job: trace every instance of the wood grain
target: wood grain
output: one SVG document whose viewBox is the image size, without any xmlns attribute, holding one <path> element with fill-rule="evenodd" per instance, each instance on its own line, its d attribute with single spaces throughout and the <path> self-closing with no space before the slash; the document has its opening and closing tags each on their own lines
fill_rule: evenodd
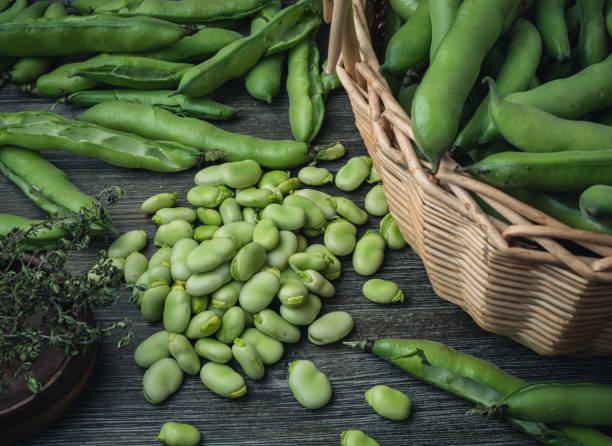
<svg viewBox="0 0 612 446">
<path fill-rule="evenodd" d="M 104 323 L 126 316 L 134 318 L 135 342 L 123 351 L 116 351 L 117 336 L 105 339 L 101 346 L 92 378 L 73 406 L 49 428 L 23 444 L 33 446 L 52 446 L 72 444 L 97 446 L 157 444 L 154 439 L 163 423 L 171 420 L 193 424 L 201 431 L 204 445 L 339 445 L 340 432 L 346 429 L 361 429 L 378 440 L 382 446 L 496 445 L 500 446 L 533 445 L 537 443 L 501 422 L 465 414 L 473 406 L 459 398 L 420 382 L 384 361 L 338 345 L 318 347 L 305 340 L 288 346 L 281 362 L 268 368 L 264 380 L 257 382 L 247 380 L 248 392 L 245 398 L 229 401 L 216 396 L 206 389 L 197 377 L 187 377 L 179 392 L 159 406 L 152 406 L 143 399 L 141 388 L 142 370 L 133 363 L 132 354 L 137 343 L 161 328 L 161 323 L 151 324 L 143 321 L 137 308 L 128 303 L 125 291 L 122 301 L 112 308 L 96 312 L 97 321 Z M 380 306 L 367 301 L 360 292 L 365 279 L 354 273 L 349 257 L 343 259 L 344 273 L 336 283 L 337 296 L 324 302 L 324 311 L 345 310 L 353 315 L 356 327 L 349 339 L 392 337 L 432 339 L 495 363 L 505 370 L 529 381 L 594 381 L 612 383 L 612 358 L 579 359 L 542 357 L 503 337 L 484 332 L 459 308 L 439 298 L 433 293 L 421 261 L 410 248 L 388 253 L 378 277 L 395 280 L 408 298 L 402 305 Z M 150 242 L 145 254 L 154 253 L 152 242 L 156 226 L 138 210 L 142 200 L 157 192 L 174 191 L 179 193 L 178 205 L 186 205 L 185 194 L 192 187 L 195 170 L 176 174 L 163 174 L 117 168 L 98 161 L 55 152 L 44 155 L 68 174 L 72 181 L 85 192 L 95 195 L 104 185 L 117 185 L 126 189 L 125 197 L 110 212 L 120 232 L 139 228 L 148 231 Z M 248 97 L 241 82 L 236 81 L 223 88 L 216 99 L 242 108 L 240 119 L 219 125 L 225 129 L 270 138 L 292 138 L 287 116 L 288 101 L 285 93 L 270 106 L 258 103 Z M 303 408 L 293 399 L 287 384 L 287 364 L 300 357 L 312 360 L 330 377 L 334 393 L 331 403 L 321 410 L 310 411 Z M 347 147 L 349 156 L 365 154 L 346 95 L 339 91 L 329 98 L 325 124 L 316 143 L 324 143 L 339 140 Z M 391 422 L 378 417 L 368 406 L 362 394 L 376 384 L 387 384 L 408 394 L 413 399 L 413 413 L 407 422 Z M 0 177 L 0 210 L 28 217 L 44 216 L 6 177 Z M 23 95 L 10 85 L 0 90 L 0 112 L 49 108 L 54 103 Z M 77 264 L 86 269 L 96 256 L 92 251 L 76 256 Z M 75 117 L 79 109 L 57 106 L 54 111 L 68 117 Z M 349 196 L 361 204 L 369 187 L 365 185 Z M 359 236 L 367 229 L 377 229 L 379 219 L 370 217 L 368 224 L 359 229 Z M 345 160 L 325 164 L 334 174 Z M 335 187 L 325 187 L 326 191 L 342 196 Z"/>
</svg>

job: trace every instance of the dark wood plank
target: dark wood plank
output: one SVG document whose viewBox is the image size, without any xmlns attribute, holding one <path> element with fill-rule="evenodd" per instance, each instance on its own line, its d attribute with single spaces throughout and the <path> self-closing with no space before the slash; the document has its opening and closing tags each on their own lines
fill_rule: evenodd
<svg viewBox="0 0 612 446">
<path fill-rule="evenodd" d="M 205 445 L 337 445 L 343 429 L 362 429 L 385 446 L 426 445 L 533 445 L 537 443 L 500 422 L 465 413 L 473 406 L 458 398 L 420 382 L 381 360 L 338 345 L 318 347 L 305 340 L 287 347 L 282 362 L 268 368 L 265 379 L 259 382 L 248 381 L 249 392 L 245 398 L 229 401 L 216 396 L 204 387 L 197 376 L 187 378 L 179 392 L 161 405 L 153 407 L 144 400 L 141 389 L 142 370 L 132 362 L 134 345 L 161 328 L 161 323 L 151 324 L 143 322 L 138 309 L 128 303 L 125 291 L 122 301 L 112 308 L 95 312 L 101 324 L 126 316 L 134 318 L 135 343 L 122 351 L 116 351 L 117 336 L 103 341 L 91 381 L 72 407 L 50 427 L 24 444 L 42 446 L 71 444 L 90 445 L 151 445 L 162 423 L 170 420 L 191 423 L 201 430 Z M 384 307 L 368 302 L 360 293 L 365 280 L 354 272 L 349 258 L 343 259 L 344 274 L 337 282 L 337 296 L 324 302 L 324 311 L 347 310 L 353 315 L 357 326 L 349 339 L 387 337 L 432 339 L 493 362 L 507 371 L 527 380 L 596 381 L 611 383 L 612 358 L 575 359 L 542 357 L 506 338 L 484 332 L 463 311 L 434 295 L 420 260 L 410 248 L 388 253 L 378 276 L 399 282 L 408 300 L 402 305 Z M 195 170 L 176 174 L 164 174 L 116 168 L 95 160 L 79 158 L 58 151 L 44 155 L 66 172 L 75 184 L 87 193 L 94 194 L 105 185 L 118 185 L 125 189 L 126 195 L 112 211 L 112 216 L 120 232 L 138 228 L 147 230 L 150 242 L 146 249 L 147 256 L 154 252 L 152 241 L 156 226 L 138 210 L 142 200 L 159 191 L 179 192 L 179 204 L 186 204 L 185 196 L 192 184 Z M 257 103 L 245 95 L 241 82 L 235 81 L 215 96 L 219 100 L 242 108 L 240 119 L 219 125 L 228 130 L 277 139 L 291 137 L 287 115 L 288 101 L 285 93 L 270 106 Z M 322 410 L 310 411 L 303 408 L 293 399 L 287 384 L 287 364 L 298 358 L 311 359 L 329 376 L 334 390 L 332 402 Z M 343 141 L 351 157 L 367 153 L 357 131 L 346 95 L 339 91 L 328 100 L 326 122 L 317 142 Z M 362 394 L 376 384 L 386 384 L 402 390 L 413 399 L 414 412 L 407 422 L 392 422 L 381 419 L 368 406 Z M 44 214 L 30 203 L 8 179 L 0 176 L 0 212 L 9 212 L 29 217 L 40 217 Z M 53 103 L 24 95 L 10 85 L 0 91 L 0 111 L 49 109 Z M 85 268 L 94 261 L 92 250 L 77 256 L 78 265 Z M 76 117 L 77 109 L 59 106 L 54 110 L 68 117 Z M 348 195 L 361 204 L 368 186 Z M 377 228 L 378 219 L 372 218 L 358 233 Z M 346 159 L 326 164 L 334 174 Z M 339 194 L 332 186 L 325 191 Z"/>
</svg>

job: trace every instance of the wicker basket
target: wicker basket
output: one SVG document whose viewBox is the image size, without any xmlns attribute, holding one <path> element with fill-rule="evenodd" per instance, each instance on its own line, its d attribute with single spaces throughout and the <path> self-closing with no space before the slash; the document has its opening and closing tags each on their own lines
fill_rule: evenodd
<svg viewBox="0 0 612 446">
<path fill-rule="evenodd" d="M 541 354 L 548 355 L 569 354 L 583 356 L 612 354 L 612 236 L 572 229 L 543 213 L 493 188 L 456 171 L 455 162 L 446 156 L 437 174 L 432 176 L 428 163 L 419 160 L 412 146 L 413 137 L 410 120 L 393 96 L 379 70 L 379 64 L 373 49 L 368 23 L 375 21 L 374 10 L 366 12 L 360 0 L 335 0 L 330 41 L 330 65 L 337 61 L 337 73 L 349 96 L 356 123 L 375 166 L 381 176 L 390 211 L 408 242 L 422 259 L 435 292 L 443 298 L 460 306 L 485 330 L 507 336 Z M 511 222 L 511 226 L 486 215 L 472 198 L 474 193 Z M 564 247 L 558 240 L 569 240 L 585 248 L 586 256 L 577 256 Z M 331 0 L 324 0 L 326 21 L 331 19 Z"/>
</svg>

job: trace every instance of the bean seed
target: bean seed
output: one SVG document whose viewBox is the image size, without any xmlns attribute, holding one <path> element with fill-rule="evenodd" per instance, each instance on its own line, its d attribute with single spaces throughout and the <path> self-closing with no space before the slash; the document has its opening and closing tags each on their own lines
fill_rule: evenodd
<svg viewBox="0 0 612 446">
<path fill-rule="evenodd" d="M 167 331 L 163 330 L 155 333 L 142 341 L 134 351 L 134 359 L 136 364 L 140 367 L 147 368 L 154 364 L 158 360 L 169 357 L 170 355 L 168 348 L 169 342 Z"/>
<path fill-rule="evenodd" d="M 152 404 L 159 404 L 178 390 L 183 380 L 183 371 L 179 366 L 175 359 L 171 358 L 164 358 L 155 362 L 145 373 L 143 377 L 143 391 L 145 399 Z"/>
<path fill-rule="evenodd" d="M 365 398 L 367 402 L 377 414 L 384 418 L 397 421 L 401 421 L 407 419 L 411 411 L 411 402 L 410 398 L 400 391 L 384 385 L 377 385 L 368 390 L 365 394 Z"/>
<path fill-rule="evenodd" d="M 302 305 L 298 307 L 294 307 L 283 305 L 280 306 L 280 315 L 288 322 L 297 326 L 305 326 L 311 324 L 317 317 L 321 309 L 322 303 L 318 296 L 313 294 L 309 294 Z"/>
<path fill-rule="evenodd" d="M 255 348 L 264 365 L 271 365 L 277 363 L 281 359 L 284 352 L 284 345 L 279 341 L 266 335 L 255 328 L 249 328 L 244 331 L 241 337 L 246 341 L 250 342 Z"/>
<path fill-rule="evenodd" d="M 371 160 L 369 156 L 361 156 L 352 158 L 336 173 L 335 186 L 344 191 L 352 191 L 358 188 L 366 179 L 370 173 L 370 168 L 372 164 Z"/>
<path fill-rule="evenodd" d="M 124 277 L 126 284 L 130 285 L 135 283 L 140 276 L 147 270 L 148 266 L 148 261 L 146 257 L 141 253 L 137 251 L 133 251 L 126 259 L 124 269 Z"/>
<path fill-rule="evenodd" d="M 197 247 L 189 252 L 186 258 L 186 265 L 193 273 L 202 273 L 210 271 L 218 267 L 222 264 L 232 259 L 240 247 L 239 241 L 230 235 L 226 237 L 216 237 L 210 240 L 204 241 Z"/>
<path fill-rule="evenodd" d="M 168 422 L 163 425 L 161 430 L 156 439 L 165 443 L 169 446 L 197 446 L 201 440 L 201 434 L 196 428 L 190 425 L 176 422 Z"/>
<path fill-rule="evenodd" d="M 216 336 L 219 341 L 227 344 L 231 344 L 235 338 L 239 337 L 243 331 L 246 323 L 246 317 L 245 312 L 241 307 L 235 306 L 227 310 L 223 316 L 221 322 L 221 328 L 217 331 Z"/>
<path fill-rule="evenodd" d="M 254 186 L 259 180 L 262 174 L 262 169 L 256 161 L 249 159 L 245 160 L 221 164 L 221 174 L 224 184 L 229 187 L 237 189 Z"/>
<path fill-rule="evenodd" d="M 263 246 L 256 242 L 252 242 L 242 247 L 235 255 L 231 263 L 231 274 L 234 279 L 240 281 L 247 281 L 266 263 L 266 251 Z"/>
<path fill-rule="evenodd" d="M 196 341 L 195 348 L 196 353 L 201 357 L 220 364 L 229 362 L 233 357 L 231 348 L 227 345 L 213 338 L 201 338 Z"/>
<path fill-rule="evenodd" d="M 393 282 L 374 278 L 376 279 L 371 279 L 365 282 L 362 290 L 365 297 L 370 301 L 381 304 L 389 304 L 397 302 L 404 302 L 404 296 L 402 291 L 397 284 Z"/>
<path fill-rule="evenodd" d="M 335 287 L 324 277 L 318 272 L 314 270 L 305 270 L 303 271 L 298 271 L 297 273 L 299 278 L 305 285 L 308 290 L 322 297 L 332 297 L 335 293 Z"/>
<path fill-rule="evenodd" d="M 264 218 L 258 222 L 255 226 L 253 234 L 253 241 L 258 243 L 264 247 L 266 251 L 270 251 L 277 247 L 279 243 L 280 239 L 279 231 L 276 224 L 273 220 Z"/>
<path fill-rule="evenodd" d="M 234 222 L 221 226 L 214 235 L 215 238 L 230 235 L 232 236 L 240 242 L 240 246 L 243 246 L 253 241 L 253 233 L 255 225 L 254 223 L 246 221 L 241 221 L 239 222 Z"/>
<path fill-rule="evenodd" d="M 217 290 L 212 294 L 211 305 L 213 307 L 226 310 L 232 307 L 237 303 L 240 291 L 243 285 L 243 282 L 232 281 Z"/>
<path fill-rule="evenodd" d="M 312 244 L 306 248 L 306 252 L 320 252 L 326 255 L 328 259 L 331 259 L 331 262 L 325 270 L 321 272 L 327 280 L 333 280 L 339 277 L 341 273 L 341 263 L 337 257 L 325 246 L 320 244 Z"/>
<path fill-rule="evenodd" d="M 207 240 L 211 240 L 216 232 L 219 228 L 219 226 L 213 225 L 204 225 L 194 228 L 193 239 L 197 241 L 197 242 L 201 242 Z"/>
<path fill-rule="evenodd" d="M 154 322 L 159 320 L 162 318 L 165 301 L 170 289 L 167 283 L 163 281 L 156 281 L 142 294 L 141 305 L 141 313 L 144 319 L 150 322 Z"/>
<path fill-rule="evenodd" d="M 224 263 L 215 269 L 207 272 L 193 274 L 186 283 L 186 289 L 189 294 L 193 296 L 200 296 L 212 293 L 228 282 L 232 279 L 229 263 Z"/>
<path fill-rule="evenodd" d="M 282 305 L 289 307 L 299 307 L 304 303 L 308 295 L 308 290 L 304 284 L 300 281 L 290 279 L 283 282 L 281 285 L 277 295 Z"/>
<path fill-rule="evenodd" d="M 240 207 L 235 198 L 230 197 L 227 198 L 220 204 L 219 209 L 223 222 L 223 224 L 226 224 L 238 221 L 242 221 L 242 212 Z"/>
<path fill-rule="evenodd" d="M 384 192 L 382 184 L 378 184 L 373 187 L 366 195 L 364 205 L 366 210 L 371 214 L 375 216 L 383 216 L 388 213 L 388 206 Z"/>
<path fill-rule="evenodd" d="M 327 221 L 325 214 L 308 198 L 298 195 L 293 194 L 285 197 L 283 201 L 283 206 L 292 207 L 297 207 L 303 209 L 305 213 L 305 221 L 303 227 L 306 229 L 322 229 Z"/>
<path fill-rule="evenodd" d="M 204 168 L 197 172 L 194 178 L 195 184 L 199 186 L 220 186 L 225 184 L 222 177 L 222 168 L 223 164 L 218 164 L 216 165 L 208 166 Z"/>
<path fill-rule="evenodd" d="M 109 257 L 114 258 L 127 258 L 132 252 L 141 250 L 146 245 L 147 237 L 146 232 L 141 230 L 133 230 L 123 234 L 110 245 L 107 252 Z"/>
<path fill-rule="evenodd" d="M 279 234 L 280 240 L 277 246 L 272 250 L 267 253 L 266 263 L 270 266 L 276 268 L 282 271 L 287 268 L 289 258 L 297 251 L 297 236 L 291 231 L 282 230 Z"/>
<path fill-rule="evenodd" d="M 365 211 L 364 211 L 352 201 L 350 199 L 343 197 L 333 197 L 326 199 L 329 203 L 336 211 L 339 214 L 355 225 L 361 225 L 366 223 L 367 219 L 367 215 Z"/>
<path fill-rule="evenodd" d="M 189 296 L 182 285 L 174 285 L 166 299 L 163 312 L 163 321 L 165 329 L 170 332 L 177 333 L 183 333 L 186 329 L 191 318 L 191 296 Z"/>
<path fill-rule="evenodd" d="M 187 281 L 193 272 L 187 265 L 186 259 L 190 252 L 191 252 L 198 247 L 198 242 L 190 238 L 186 238 L 177 241 L 172 248 L 171 256 L 170 258 L 171 272 L 172 276 L 175 281 Z"/>
<path fill-rule="evenodd" d="M 280 191 L 275 191 L 269 187 L 264 187 L 260 188 L 250 187 L 251 188 L 242 189 L 236 193 L 236 201 L 242 206 L 258 208 L 264 208 L 272 203 L 278 203 L 283 200 Z"/>
<path fill-rule="evenodd" d="M 207 337 L 217 332 L 221 324 L 221 319 L 214 313 L 209 310 L 207 311 L 203 311 L 195 315 L 190 321 L 185 331 L 185 335 L 190 339 L 198 339 Z"/>
<path fill-rule="evenodd" d="M 233 356 L 240 365 L 247 376 L 252 379 L 258 380 L 263 378 L 265 371 L 263 363 L 255 348 L 251 343 L 240 338 L 236 338 L 232 347 Z"/>
<path fill-rule="evenodd" d="M 195 186 L 188 191 L 187 196 L 187 200 L 194 206 L 199 207 L 214 208 L 220 205 L 225 199 L 234 195 L 231 190 L 224 186 Z"/>
<path fill-rule="evenodd" d="M 177 192 L 173 193 L 161 193 L 153 196 L 149 198 L 142 203 L 141 208 L 142 212 L 149 214 L 153 214 L 160 209 L 173 207 L 175 203 L 177 196 Z"/>
<path fill-rule="evenodd" d="M 270 304 L 278 291 L 280 286 L 280 273 L 276 268 L 271 268 L 266 270 L 261 271 L 256 274 L 246 282 L 240 291 L 239 300 L 240 304 L 244 310 L 253 313 L 263 310 Z"/>
<path fill-rule="evenodd" d="M 380 446 L 379 443 L 359 430 L 347 430 L 342 432 L 341 437 L 341 446 Z"/>
<path fill-rule="evenodd" d="M 182 220 L 174 220 L 167 224 L 164 224 L 158 227 L 154 242 L 156 246 L 163 247 L 171 247 L 179 240 L 185 238 L 193 238 L 193 227 L 189 222 Z"/>
<path fill-rule="evenodd" d="M 330 401 L 332 394 L 332 389 L 328 377 L 316 367 L 315 364 L 307 360 L 298 360 L 290 363 L 288 372 L 289 376 L 288 382 L 291 390 L 297 401 L 304 407 L 310 409 L 317 409 L 323 407 Z"/>
<path fill-rule="evenodd" d="M 334 177 L 327 168 L 319 168 L 312 166 L 308 166 L 301 169 L 298 174 L 298 178 L 301 183 L 312 186 L 321 186 L 332 182 Z"/>
<path fill-rule="evenodd" d="M 388 247 L 393 250 L 397 250 L 401 249 L 406 246 L 407 243 L 399 229 L 398 225 L 394 219 L 391 214 L 387 214 L 380 222 L 380 232 L 387 246 Z"/>
<path fill-rule="evenodd" d="M 222 217 L 218 211 L 214 209 L 199 207 L 196 211 L 197 217 L 202 224 L 210 226 L 221 226 L 223 223 Z"/>
<path fill-rule="evenodd" d="M 303 209 L 295 206 L 285 206 L 274 203 L 265 207 L 261 214 L 261 218 L 267 218 L 272 219 L 280 230 L 293 231 L 300 229 L 305 225 L 306 219 L 306 215 Z"/>
<path fill-rule="evenodd" d="M 197 374 L 200 370 L 200 360 L 189 340 L 181 334 L 173 333 L 169 333 L 169 351 L 183 371 L 191 375 Z"/>
<path fill-rule="evenodd" d="M 350 222 L 343 219 L 337 219 L 328 225 L 325 230 L 324 239 L 325 246 L 334 254 L 340 256 L 344 256 L 353 252 L 356 244 L 356 238 L 357 228 Z"/>
<path fill-rule="evenodd" d="M 215 393 L 226 398 L 237 398 L 243 396 L 247 390 L 244 379 L 228 365 L 209 362 L 202 367 L 200 373 L 201 380 L 205 386 Z"/>
<path fill-rule="evenodd" d="M 382 264 L 384 258 L 385 242 L 379 233 L 375 231 L 367 231 L 357 243 L 353 255 L 353 267 L 357 273 L 363 276 L 369 276 L 375 274 Z"/>
<path fill-rule="evenodd" d="M 159 225 L 167 224 L 173 221 L 178 220 L 183 220 L 192 223 L 196 220 L 196 211 L 191 208 L 182 207 L 162 208 L 156 211 L 155 215 L 150 219 L 155 223 Z"/>
<path fill-rule="evenodd" d="M 274 171 L 269 171 L 263 174 L 258 183 L 258 187 L 261 187 L 267 184 L 277 186 L 284 181 L 290 178 L 290 172 L 286 171 L 278 170 L 272 170 Z"/>
<path fill-rule="evenodd" d="M 326 345 L 340 340 L 347 336 L 350 333 L 354 326 L 353 318 L 348 313 L 341 311 L 336 311 L 334 312 L 326 313 L 318 319 L 311 323 L 308 329 L 308 338 L 311 343 L 318 345 Z"/>
<path fill-rule="evenodd" d="M 301 189 L 297 191 L 296 190 L 295 194 L 310 199 L 325 215 L 328 220 L 332 219 L 337 214 L 335 210 L 327 200 L 327 199 L 332 197 L 330 195 L 321 191 L 312 189 Z"/>
</svg>

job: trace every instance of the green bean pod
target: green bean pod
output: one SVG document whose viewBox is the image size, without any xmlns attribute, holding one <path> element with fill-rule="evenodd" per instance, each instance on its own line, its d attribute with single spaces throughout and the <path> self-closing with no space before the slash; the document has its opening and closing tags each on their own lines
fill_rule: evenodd
<svg viewBox="0 0 612 446">
<path fill-rule="evenodd" d="M 62 56 L 83 53 L 101 52 L 103 53 L 148 51 L 166 46 L 178 40 L 186 34 L 185 30 L 178 25 L 154 18 L 144 17 L 125 18 L 99 15 L 90 16 L 70 16 L 54 19 L 43 18 L 28 22 L 14 23 L 5 23 L 0 25 L 0 55 L 21 57 L 32 56 Z M 144 34 L 147 38 L 143 39 Z"/>
<path fill-rule="evenodd" d="M 153 105 L 179 115 L 204 119 L 225 120 L 234 118 L 239 111 L 233 107 L 216 102 L 207 98 L 193 98 L 183 95 L 173 95 L 171 90 L 156 90 L 152 91 L 119 89 L 119 90 L 78 91 L 60 99 L 58 102 L 80 106 L 92 106 L 100 103 L 118 100 Z"/>
<path fill-rule="evenodd" d="M 468 0 L 463 2 L 458 11 L 454 23 L 441 43 L 436 54 L 416 91 L 411 116 L 416 143 L 432 165 L 432 171 L 436 172 L 441 158 L 453 144 L 457 133 L 464 104 L 471 89 L 478 77 L 480 66 L 486 55 L 501 34 L 504 20 L 517 2 L 512 0 L 502 0 L 494 2 L 487 0 Z M 458 54 L 471 56 L 457 58 Z M 474 23 L 484 24 L 475 28 Z M 447 76 L 451 71 L 454 76 Z"/>
<path fill-rule="evenodd" d="M 314 27 L 320 24 L 321 0 L 302 0 L 297 3 L 282 10 L 260 30 L 256 34 L 240 39 L 225 47 L 211 58 L 186 72 L 176 92 L 195 97 L 203 96 L 213 91 L 229 80 L 241 76 L 251 68 L 266 54 L 272 54 L 287 49 L 296 45 L 304 39 Z"/>
<path fill-rule="evenodd" d="M 604 61 L 588 66 L 572 76 L 547 82 L 531 90 L 510 94 L 504 97 L 504 100 L 536 108 L 561 118 L 570 119 L 578 119 L 590 112 L 595 112 L 612 106 L 612 55 L 609 55 Z M 483 136 L 479 139 L 479 143 L 487 143 L 500 134 L 489 115 L 483 125 Z"/>
<path fill-rule="evenodd" d="M 162 426 L 161 430 L 156 439 L 165 443 L 169 446 L 197 446 L 201 440 L 201 434 L 196 428 L 188 424 L 172 422 L 167 422 Z"/>
<path fill-rule="evenodd" d="M 305 40 L 289 52 L 288 63 L 287 90 L 290 100 L 289 114 L 291 129 L 296 141 L 309 142 L 313 140 L 319 132 L 324 116 L 323 89 L 321 84 L 319 68 L 319 53 L 314 34 L 310 38 Z"/>
<path fill-rule="evenodd" d="M 111 101 L 93 107 L 79 117 L 83 120 L 96 123 L 105 127 L 138 134 L 150 138 L 163 141 L 172 140 L 198 149 L 203 152 L 222 152 L 226 161 L 237 161 L 251 159 L 256 161 L 262 166 L 270 168 L 288 168 L 303 164 L 312 158 L 307 145 L 293 141 L 271 141 L 244 135 L 233 134 L 220 129 L 202 120 L 179 117 L 167 111 L 147 105 L 116 101 Z"/>
<path fill-rule="evenodd" d="M 602 151 L 612 148 L 612 127 L 587 121 L 577 121 L 560 118 L 550 113 L 531 107 L 506 100 L 502 98 L 493 81 L 489 79 L 490 88 L 489 111 L 493 122 L 505 140 L 514 146 L 524 151 L 541 153 L 545 152 L 576 151 Z"/>
<path fill-rule="evenodd" d="M 497 76 L 496 83 L 502 96 L 527 89 L 529 83 L 533 78 L 540 62 L 542 51 L 542 41 L 537 29 L 526 19 L 520 18 L 515 23 L 510 32 L 508 49 L 506 58 Z M 489 101 L 488 95 L 482 101 L 469 121 L 457 136 L 454 145 L 462 148 L 475 146 L 477 139 L 482 135 L 484 123 L 488 115 Z"/>
<path fill-rule="evenodd" d="M 241 34 L 235 31 L 219 28 L 212 28 L 206 27 L 192 35 L 183 37 L 175 42 L 161 48 L 149 51 L 134 53 L 132 55 L 173 62 L 185 61 L 192 62 L 199 62 L 211 56 L 226 46 L 243 37 Z"/>
<path fill-rule="evenodd" d="M 430 11 L 429 0 L 421 0 L 417 9 L 399 30 L 390 40 L 386 48 L 384 64 L 381 67 L 381 71 L 396 74 L 402 74 L 406 71 L 426 58 L 430 50 L 432 39 L 432 24 L 430 18 Z"/>
<path fill-rule="evenodd" d="M 608 47 L 608 41 L 609 37 L 606 31 L 604 12 L 604 4 L 606 0 L 577 0 L 577 5 L 580 16 L 580 30 L 578 42 L 578 48 L 581 64 L 584 67 L 600 62 L 606 58 L 609 54 Z"/>
<path fill-rule="evenodd" d="M 487 413 L 494 417 L 507 417 L 547 423 L 570 423 L 585 426 L 607 426 L 612 425 L 612 386 L 592 383 L 534 383 L 525 386 L 509 394 L 499 403 L 488 408 Z"/>
<path fill-rule="evenodd" d="M 536 25 L 542 37 L 543 43 L 549 54 L 558 60 L 564 62 L 570 59 L 570 45 L 566 20 L 565 15 L 566 0 L 537 0 L 535 4 L 535 13 Z"/>
<path fill-rule="evenodd" d="M 74 76 L 73 73 L 80 67 L 83 62 L 76 62 L 62 65 L 48 73 L 41 76 L 36 80 L 35 86 L 29 86 L 25 89 L 33 94 L 45 97 L 60 97 L 96 87 L 100 84 L 92 80 L 79 76 Z"/>
<path fill-rule="evenodd" d="M 96 157 L 116 166 L 132 168 L 142 168 L 154 171 L 167 172 L 184 170 L 194 166 L 202 160 L 197 150 L 178 143 L 151 140 L 134 135 L 111 130 L 92 124 L 69 120 L 49 112 L 21 112 L 17 113 L 0 113 L 0 145 L 16 145 L 38 151 L 60 149 L 81 156 Z M 218 159 L 218 151 L 206 156 L 207 160 Z"/>
<path fill-rule="evenodd" d="M 107 2 L 101 3 L 94 8 L 95 13 L 113 13 L 123 16 L 144 16 L 155 17 L 177 23 L 203 23 L 242 18 L 252 14 L 265 7 L 269 0 L 244 0 L 238 1 L 216 0 L 208 0 L 204 2 L 196 0 L 181 0 L 177 1 L 165 0 L 139 0 L 123 2 Z"/>
<path fill-rule="evenodd" d="M 430 60 L 432 60 L 436 53 L 440 43 L 443 40 L 454 21 L 456 14 L 462 0 L 429 0 L 429 8 L 431 24 L 431 35 Z"/>
</svg>

